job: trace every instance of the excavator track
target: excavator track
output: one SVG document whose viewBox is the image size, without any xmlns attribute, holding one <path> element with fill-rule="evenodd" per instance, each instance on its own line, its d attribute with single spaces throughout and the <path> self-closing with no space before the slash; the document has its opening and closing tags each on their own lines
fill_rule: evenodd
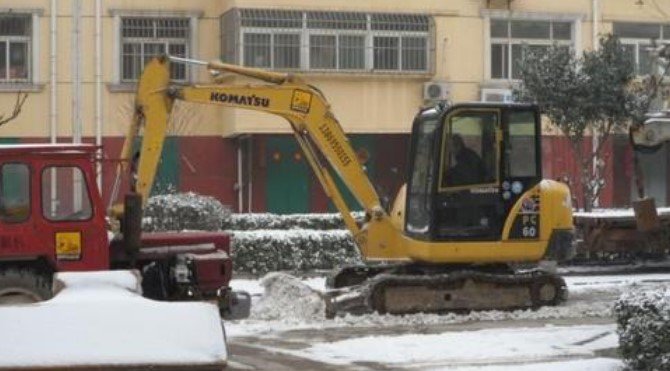
<svg viewBox="0 0 670 371">
<path fill-rule="evenodd" d="M 522 272 L 494 273 L 472 270 L 466 270 L 435 274 L 412 274 L 380 273 L 356 286 L 338 289 L 331 298 L 327 315 L 332 316 L 346 313 L 359 314 L 373 312 L 393 314 L 397 315 L 419 313 L 465 312 L 475 310 L 510 310 L 557 305 L 567 299 L 567 291 L 565 282 L 560 276 L 536 269 Z"/>
</svg>

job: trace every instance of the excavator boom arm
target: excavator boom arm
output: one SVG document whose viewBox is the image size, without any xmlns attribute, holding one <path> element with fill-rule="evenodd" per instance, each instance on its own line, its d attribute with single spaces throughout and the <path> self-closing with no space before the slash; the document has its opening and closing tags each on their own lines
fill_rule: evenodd
<svg viewBox="0 0 670 371">
<path fill-rule="evenodd" d="M 364 257 L 404 258 L 399 247 L 402 233 L 390 223 L 390 219 L 382 207 L 380 199 L 358 159 L 341 126 L 331 111 L 328 102 L 318 90 L 289 75 L 213 62 L 206 65 L 211 69 L 239 74 L 272 83 L 265 85 L 235 85 L 171 86 L 169 79 L 169 62 L 167 58 L 155 59 L 146 65 L 139 84 L 136 100 L 135 126 L 143 126 L 144 134 L 138 161 L 136 191 L 141 194 L 145 203 L 152 187 L 165 136 L 169 114 L 175 100 L 224 106 L 264 112 L 282 117 L 288 121 L 299 144 L 325 191 L 342 215 L 346 225 L 353 234 Z M 330 169 L 337 173 L 369 215 L 372 223 L 382 226 L 374 233 L 388 236 L 384 238 L 367 238 L 368 231 L 360 229 L 352 217 L 350 211 L 337 187 Z M 367 243 L 373 239 L 378 246 L 374 250 L 386 249 L 383 255 L 367 250 Z M 128 148 L 134 139 L 130 136 L 138 131 L 132 127 L 123 148 Z M 390 237 L 394 240 L 397 252 L 389 254 Z M 126 150 L 124 160 L 129 161 L 130 151 Z M 330 164 L 330 168 L 323 163 L 322 157 Z"/>
</svg>

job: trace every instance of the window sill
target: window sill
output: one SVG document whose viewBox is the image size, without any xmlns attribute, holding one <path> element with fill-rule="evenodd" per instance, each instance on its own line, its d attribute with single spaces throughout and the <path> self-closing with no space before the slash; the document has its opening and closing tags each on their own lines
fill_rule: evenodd
<svg viewBox="0 0 670 371">
<path fill-rule="evenodd" d="M 109 92 L 116 93 L 131 93 L 135 92 L 137 87 L 137 83 L 108 83 L 107 86 Z"/>
<path fill-rule="evenodd" d="M 45 85 L 44 83 L 15 82 L 0 82 L 0 92 L 40 92 L 44 89 Z"/>
</svg>

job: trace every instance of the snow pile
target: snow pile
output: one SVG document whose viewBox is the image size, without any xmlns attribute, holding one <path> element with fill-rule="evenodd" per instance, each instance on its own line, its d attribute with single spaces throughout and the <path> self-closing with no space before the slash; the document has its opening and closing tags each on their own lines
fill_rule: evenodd
<svg viewBox="0 0 670 371">
<path fill-rule="evenodd" d="M 296 277 L 286 274 L 277 272 L 268 274 L 260 281 L 264 289 L 264 294 L 260 300 L 252 305 L 251 319 L 273 320 L 290 318 L 294 320 L 305 321 L 312 321 L 325 318 L 325 302 L 320 293 L 302 282 Z"/>
<path fill-rule="evenodd" d="M 29 305 L 0 307 L 0 368 L 79 367 L 83 368 L 168 366 L 176 368 L 196 365 L 223 366 L 227 358 L 223 328 L 216 306 L 207 303 L 193 302 L 165 303 L 145 299 L 138 294 L 140 284 L 136 274 L 129 271 L 60 273 L 55 276 L 60 290 L 52 300 Z"/>
<path fill-rule="evenodd" d="M 666 288 L 654 291 L 631 292 L 621 296 L 615 305 L 615 312 L 617 319 L 620 347 L 621 353 L 630 368 L 642 370 L 670 370 L 670 289 Z"/>
<path fill-rule="evenodd" d="M 396 336 L 366 336 L 338 341 L 315 344 L 304 351 L 309 358 L 333 364 L 349 364 L 353 362 L 370 362 L 399 365 L 406 364 L 416 367 L 425 367 L 435 363 L 464 366 L 557 359 L 561 357 L 593 357 L 596 350 L 616 348 L 617 340 L 614 325 L 582 325 L 580 326 L 548 326 L 537 328 L 503 328 L 433 334 L 411 334 Z"/>
<path fill-rule="evenodd" d="M 268 213 L 244 213 L 242 214 L 233 214 L 224 224 L 224 229 L 231 230 L 262 230 L 273 229 L 275 230 L 300 229 L 325 230 L 344 229 L 345 227 L 342 216 L 338 213 L 289 214 L 283 215 Z M 353 212 L 352 216 L 359 221 L 363 219 L 365 213 L 359 212 Z"/>
<path fill-rule="evenodd" d="M 224 221 L 230 218 L 231 210 L 212 197 L 200 195 L 191 192 L 187 193 L 171 194 L 153 196 L 150 198 L 144 211 L 143 230 L 148 231 L 166 231 L 199 230 L 215 231 L 221 229 Z"/>
<path fill-rule="evenodd" d="M 306 271 L 318 269 L 332 269 L 338 266 L 355 264 L 361 262 L 358 250 L 349 232 L 345 230 L 330 230 L 326 231 L 308 230 L 258 230 L 256 231 L 232 231 L 232 248 L 233 262 L 236 272 L 245 272 L 253 274 L 263 274 L 268 272 L 285 270 L 296 271 Z"/>
</svg>

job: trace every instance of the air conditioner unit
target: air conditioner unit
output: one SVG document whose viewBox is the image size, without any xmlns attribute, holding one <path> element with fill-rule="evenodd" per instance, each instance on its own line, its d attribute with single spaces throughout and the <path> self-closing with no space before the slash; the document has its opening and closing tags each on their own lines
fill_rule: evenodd
<svg viewBox="0 0 670 371">
<path fill-rule="evenodd" d="M 514 102 L 512 90 L 508 89 L 496 89 L 486 88 L 481 90 L 481 102 Z"/>
<path fill-rule="evenodd" d="M 423 96 L 424 100 L 435 101 L 444 101 L 449 99 L 450 95 L 451 87 L 449 83 L 441 81 L 433 81 L 424 83 Z"/>
</svg>

